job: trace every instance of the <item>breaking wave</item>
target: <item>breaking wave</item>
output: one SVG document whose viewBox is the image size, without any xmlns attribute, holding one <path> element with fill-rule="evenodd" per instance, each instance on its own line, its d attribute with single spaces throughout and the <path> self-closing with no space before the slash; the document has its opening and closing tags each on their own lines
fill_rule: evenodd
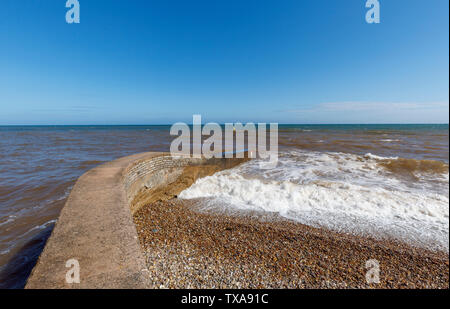
<svg viewBox="0 0 450 309">
<path fill-rule="evenodd" d="M 398 239 L 416 245 L 436 250 L 448 251 L 449 224 L 448 165 L 437 161 L 418 160 L 380 157 L 369 154 L 364 156 L 342 153 L 328 153 L 297 151 L 291 151 L 282 154 L 277 168 L 269 170 L 259 170 L 257 161 L 252 161 L 231 170 L 224 171 L 199 180 L 180 194 L 180 199 L 205 198 L 205 208 L 220 205 L 228 209 L 250 210 L 274 212 L 282 216 L 311 226 L 324 227 L 337 231 L 358 234 L 369 234 L 376 237 L 385 237 Z M 415 174 L 416 179 L 412 181 L 402 176 L 405 170 Z M 426 173 L 428 177 L 420 177 L 421 173 Z"/>
</svg>

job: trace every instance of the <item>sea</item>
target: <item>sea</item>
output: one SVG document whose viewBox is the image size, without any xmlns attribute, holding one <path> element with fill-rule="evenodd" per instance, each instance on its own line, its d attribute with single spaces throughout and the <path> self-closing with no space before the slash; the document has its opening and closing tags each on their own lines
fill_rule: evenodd
<svg viewBox="0 0 450 309">
<path fill-rule="evenodd" d="M 300 223 L 344 233 L 392 239 L 432 250 L 449 252 L 449 124 L 404 125 L 395 124 L 378 125 L 279 125 L 279 152 L 277 166 L 262 169 L 257 159 L 201 179 L 180 194 L 179 198 L 200 200 L 204 209 L 227 211 L 253 211 L 270 212 Z M 171 143 L 176 136 L 170 136 L 170 125 L 144 126 L 0 126 L 0 288 L 23 288 L 30 273 L 44 247 L 62 208 L 77 178 L 90 169 L 105 162 L 136 153 L 150 151 L 169 151 Z"/>
</svg>

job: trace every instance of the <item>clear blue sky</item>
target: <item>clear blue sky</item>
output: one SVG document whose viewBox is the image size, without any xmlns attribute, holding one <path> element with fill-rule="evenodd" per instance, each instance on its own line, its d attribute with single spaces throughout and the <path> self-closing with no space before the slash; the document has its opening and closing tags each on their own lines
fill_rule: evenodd
<svg viewBox="0 0 450 309">
<path fill-rule="evenodd" d="M 365 0 L 219 0 L 79 0 L 81 7 L 81 24 L 65 23 L 65 0 L 2 0 L 0 10 L 0 125 L 15 124 L 158 124 L 192 120 L 192 114 L 200 113 L 205 121 L 227 122 L 274 121 L 283 123 L 448 123 L 449 89 L 449 0 L 381 0 L 381 24 L 365 23 Z"/>
</svg>

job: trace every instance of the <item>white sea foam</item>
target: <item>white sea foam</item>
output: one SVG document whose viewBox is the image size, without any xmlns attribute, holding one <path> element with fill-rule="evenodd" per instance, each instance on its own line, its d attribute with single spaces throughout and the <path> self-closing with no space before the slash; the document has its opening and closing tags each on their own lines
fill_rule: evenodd
<svg viewBox="0 0 450 309">
<path fill-rule="evenodd" d="M 4 255 L 10 252 L 10 251 L 11 250 L 8 249 L 0 251 L 0 255 Z"/>
<path fill-rule="evenodd" d="M 41 230 L 47 228 L 47 226 L 53 224 L 57 222 L 57 220 L 55 219 L 51 220 L 50 220 L 46 222 L 41 225 L 39 225 L 35 226 L 28 231 L 26 232 L 28 233 L 34 230 Z"/>
<path fill-rule="evenodd" d="M 9 218 L 5 221 L 4 222 L 0 222 L 0 227 L 9 223 L 13 222 L 14 220 L 14 219 L 10 217 L 11 218 Z"/>
<path fill-rule="evenodd" d="M 380 141 L 385 142 L 398 142 L 401 140 L 397 139 L 383 139 Z"/>
<path fill-rule="evenodd" d="M 380 157 L 372 155 L 360 156 L 350 154 L 291 151 L 280 156 L 279 167 L 269 170 L 258 170 L 256 161 L 252 161 L 233 169 L 224 171 L 208 177 L 200 179 L 193 185 L 180 194 L 180 198 L 206 198 L 210 206 L 219 204 L 231 209 L 254 210 L 274 212 L 304 224 L 324 227 L 339 231 L 385 237 L 392 237 L 431 249 L 448 251 L 449 231 L 449 213 L 448 180 L 441 178 L 440 182 L 428 183 L 427 179 L 410 182 L 392 175 L 377 164 Z"/>
<path fill-rule="evenodd" d="M 379 160 L 396 160 L 399 158 L 397 157 L 384 157 L 376 155 L 370 153 L 366 153 L 368 154 L 365 154 L 366 159 L 367 158 Z"/>
</svg>

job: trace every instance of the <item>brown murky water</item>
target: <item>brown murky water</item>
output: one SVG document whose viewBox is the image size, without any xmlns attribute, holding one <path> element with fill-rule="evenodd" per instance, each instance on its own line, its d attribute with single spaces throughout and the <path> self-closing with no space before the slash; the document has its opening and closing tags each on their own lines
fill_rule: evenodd
<svg viewBox="0 0 450 309">
<path fill-rule="evenodd" d="M 169 134 L 170 126 L 59 126 L 31 127 L 0 127 L 0 288 L 19 288 L 23 287 L 29 274 L 46 242 L 69 193 L 77 178 L 93 167 L 116 158 L 144 151 L 168 151 L 172 138 Z M 279 131 L 280 152 L 296 149 L 308 152 L 346 153 L 384 158 L 399 157 L 395 160 L 380 160 L 380 164 L 385 164 L 386 169 L 414 180 L 416 172 L 447 174 L 448 183 L 449 137 L 448 125 L 372 125 L 312 126 L 280 126 Z"/>
</svg>

